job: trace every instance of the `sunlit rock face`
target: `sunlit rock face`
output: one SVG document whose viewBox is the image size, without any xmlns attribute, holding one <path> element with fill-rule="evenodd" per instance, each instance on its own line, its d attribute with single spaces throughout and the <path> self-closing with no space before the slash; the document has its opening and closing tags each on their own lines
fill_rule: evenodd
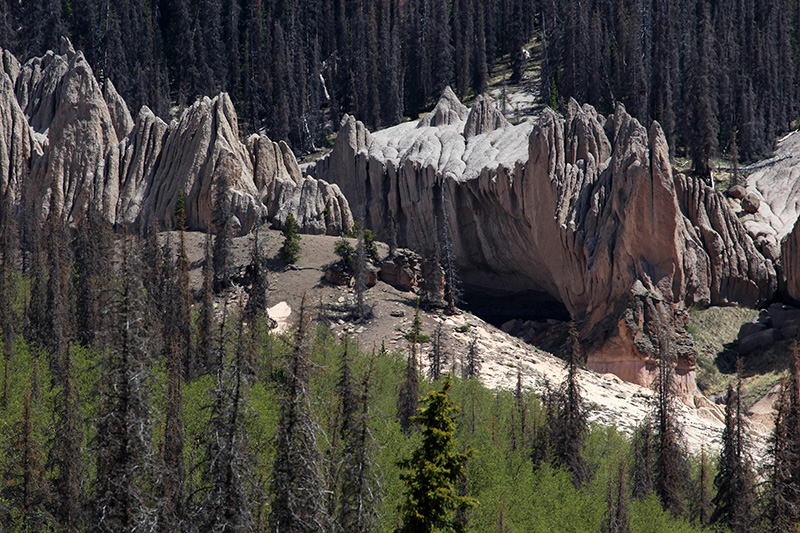
<svg viewBox="0 0 800 533">
<path fill-rule="evenodd" d="M 89 206 L 100 210 L 111 223 L 132 228 L 155 222 L 162 227 L 173 227 L 175 207 L 180 193 L 184 193 L 187 222 L 191 229 L 212 229 L 211 212 L 217 184 L 227 183 L 226 197 L 230 208 L 229 224 L 242 235 L 260 223 L 272 220 L 279 228 L 291 212 L 304 232 L 338 234 L 353 225 L 348 202 L 337 186 L 302 176 L 295 157 L 285 143 L 276 143 L 264 136 L 254 135 L 242 143 L 235 109 L 227 93 L 200 99 L 169 125 L 144 106 L 134 118 L 110 81 L 100 86 L 82 52 L 76 52 L 65 39 L 60 50 L 21 64 L 9 52 L 0 50 L 0 117 L 0 193 L 9 195 L 11 204 L 43 221 L 52 210 L 72 223 L 84 216 Z"/>
<path fill-rule="evenodd" d="M 684 393 L 694 392 L 695 350 L 686 329 L 688 305 L 757 305 L 770 299 L 778 288 L 774 262 L 763 255 L 722 196 L 694 178 L 672 171 L 666 139 L 657 122 L 646 129 L 619 105 L 614 114 L 604 118 L 591 107 L 570 103 L 563 117 L 546 108 L 536 121 L 513 126 L 498 118 L 491 104 L 481 97 L 469 113 L 447 90 L 429 119 L 403 124 L 373 134 L 352 117 L 345 117 L 332 153 L 307 169 L 308 174 L 338 185 L 353 207 L 383 239 L 394 233 L 400 245 L 431 254 L 447 233 L 463 280 L 471 288 L 499 292 L 543 291 L 564 304 L 577 322 L 590 368 L 642 384 L 650 384 L 661 353 L 666 350 L 677 355 L 676 371 Z"/>
</svg>

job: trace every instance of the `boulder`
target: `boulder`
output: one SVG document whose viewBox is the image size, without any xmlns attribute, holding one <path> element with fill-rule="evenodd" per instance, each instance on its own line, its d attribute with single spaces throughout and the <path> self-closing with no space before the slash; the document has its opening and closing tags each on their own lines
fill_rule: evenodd
<svg viewBox="0 0 800 533">
<path fill-rule="evenodd" d="M 727 195 L 732 198 L 740 200 L 744 198 L 746 194 L 746 190 L 743 186 L 739 185 L 732 185 L 727 191 Z"/>
<path fill-rule="evenodd" d="M 779 330 L 775 328 L 770 328 L 761 331 L 757 331 L 745 337 L 739 341 L 739 353 L 743 355 L 749 354 L 757 349 L 763 349 L 767 348 L 783 338 Z"/>
<path fill-rule="evenodd" d="M 740 341 L 745 338 L 755 333 L 768 329 L 768 326 L 762 322 L 749 322 L 741 325 L 739 331 L 737 335 L 737 340 Z"/>
<path fill-rule="evenodd" d="M 349 286 L 351 282 L 351 276 L 346 270 L 339 265 L 334 264 L 325 270 L 324 278 L 331 284 L 339 286 Z"/>
<path fill-rule="evenodd" d="M 769 306 L 768 310 L 772 325 L 776 328 L 783 329 L 787 324 L 787 323 L 800 321 L 800 309 L 778 303 L 774 303 Z"/>
<path fill-rule="evenodd" d="M 756 213 L 760 206 L 760 200 L 758 196 L 752 193 L 748 193 L 742 198 L 741 203 L 742 208 L 745 212 L 750 213 Z"/>
<path fill-rule="evenodd" d="M 381 264 L 379 275 L 380 279 L 385 282 L 400 290 L 407 291 L 413 291 L 417 288 L 421 276 L 420 257 L 409 250 L 398 250 L 394 258 Z"/>
</svg>

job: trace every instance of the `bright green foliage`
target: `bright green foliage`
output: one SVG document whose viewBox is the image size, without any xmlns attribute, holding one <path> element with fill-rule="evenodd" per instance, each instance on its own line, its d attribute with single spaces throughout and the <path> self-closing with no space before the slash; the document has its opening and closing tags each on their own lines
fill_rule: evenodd
<svg viewBox="0 0 800 533">
<path fill-rule="evenodd" d="M 414 320 L 412 324 L 412 328 L 410 332 L 405 335 L 406 340 L 407 340 L 413 344 L 429 342 L 430 338 L 429 335 L 422 333 L 423 325 L 419 313 L 419 303 L 417 303 Z"/>
<path fill-rule="evenodd" d="M 179 191 L 174 211 L 174 220 L 176 225 L 176 229 L 181 230 L 186 230 L 185 196 L 183 190 Z"/>
<path fill-rule="evenodd" d="M 339 256 L 347 269 L 348 272 L 353 272 L 355 267 L 356 251 L 346 238 L 343 237 L 338 240 L 334 246 L 334 253 Z"/>
<path fill-rule="evenodd" d="M 422 401 L 427 405 L 415 419 L 423 428 L 421 445 L 413 454 L 411 459 L 400 463 L 407 471 L 399 476 L 406 483 L 405 500 L 402 505 L 403 525 L 397 530 L 402 533 L 455 532 L 463 530 L 454 521 L 454 512 L 458 509 L 468 509 L 476 505 L 476 499 L 457 495 L 456 484 L 461 477 L 464 464 L 472 453 L 458 453 L 456 449 L 454 416 L 458 411 L 447 393 L 451 385 L 451 378 L 446 378 L 440 391 L 432 391 Z"/>
<path fill-rule="evenodd" d="M 290 264 L 295 263 L 299 259 L 301 238 L 299 234 L 299 228 L 294 216 L 290 212 L 285 222 L 283 230 L 284 242 L 279 252 L 282 259 L 285 263 Z"/>
</svg>

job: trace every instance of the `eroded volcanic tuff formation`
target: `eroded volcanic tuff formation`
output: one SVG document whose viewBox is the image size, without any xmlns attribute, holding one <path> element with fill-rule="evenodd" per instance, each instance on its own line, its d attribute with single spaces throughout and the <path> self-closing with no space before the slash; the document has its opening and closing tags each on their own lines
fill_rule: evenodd
<svg viewBox="0 0 800 533">
<path fill-rule="evenodd" d="M 308 174 L 339 185 L 353 208 L 383 238 L 388 238 L 394 225 L 399 244 L 430 252 L 437 244 L 436 228 L 447 228 L 461 275 L 470 287 L 493 291 L 540 291 L 563 303 L 576 320 L 587 349 L 589 367 L 640 383 L 650 383 L 659 352 L 666 346 L 678 353 L 677 372 L 686 393 L 694 390 L 695 350 L 686 331 L 687 306 L 736 304 L 756 306 L 772 298 L 778 287 L 774 258 L 766 257 L 721 195 L 694 178 L 673 171 L 665 137 L 657 122 L 645 129 L 620 106 L 606 118 L 592 108 L 571 102 L 563 118 L 547 108 L 535 122 L 510 126 L 483 98 L 469 111 L 448 89 L 433 112 L 417 123 L 407 123 L 372 134 L 352 117 L 346 117 L 332 153 L 307 169 Z"/>
<path fill-rule="evenodd" d="M 239 137 L 238 119 L 228 94 L 198 100 L 177 119 L 168 125 L 144 106 L 134 118 L 110 81 L 101 86 L 81 52 L 75 52 L 68 40 L 63 42 L 59 55 L 52 52 L 21 65 L 8 51 L 0 51 L 0 197 L 44 220 L 52 210 L 73 221 L 85 215 L 88 206 L 98 209 L 114 224 L 136 228 L 158 220 L 162 227 L 174 227 L 174 210 L 180 191 L 184 192 L 188 227 L 203 230 L 211 227 L 211 199 L 218 183 L 228 182 L 227 196 L 231 207 L 230 225 L 235 232 L 245 233 L 268 219 L 280 226 L 291 211 L 304 232 L 338 234 L 353 225 L 348 203 L 337 186 L 302 176 L 295 157 L 284 142 L 275 143 L 263 135 L 252 135 L 243 143 Z"/>
</svg>

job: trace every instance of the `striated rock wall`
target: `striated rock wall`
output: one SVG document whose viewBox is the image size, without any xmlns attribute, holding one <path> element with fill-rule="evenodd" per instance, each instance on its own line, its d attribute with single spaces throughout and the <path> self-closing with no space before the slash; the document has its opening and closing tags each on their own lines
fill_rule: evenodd
<svg viewBox="0 0 800 533">
<path fill-rule="evenodd" d="M 33 212 L 41 222 L 54 210 L 72 222 L 83 216 L 89 206 L 100 209 L 110 221 L 120 226 L 139 227 L 158 220 L 162 227 L 174 227 L 174 209 L 181 190 L 185 196 L 187 221 L 190 229 L 211 229 L 212 200 L 216 184 L 226 177 L 229 187 L 226 193 L 231 209 L 231 225 L 244 234 L 268 219 L 280 227 L 290 212 L 294 214 L 303 232 L 337 234 L 353 226 L 348 202 L 337 186 L 301 175 L 295 156 L 284 143 L 274 143 L 265 136 L 254 135 L 242 143 L 235 109 L 227 93 L 200 99 L 169 125 L 144 106 L 134 118 L 110 81 L 101 87 L 81 52 L 75 52 L 68 40 L 63 40 L 60 53 L 49 52 L 22 65 L 9 53 L 0 49 L 0 118 L 0 195 L 9 194 L 13 204 Z"/>
<path fill-rule="evenodd" d="M 445 93 L 430 123 L 406 124 L 372 134 L 351 117 L 346 117 L 332 153 L 307 170 L 310 175 L 338 184 L 358 213 L 363 210 L 367 224 L 385 239 L 393 218 L 400 244 L 429 254 L 440 238 L 433 229 L 447 227 L 463 280 L 472 287 L 492 291 L 543 291 L 564 303 L 579 325 L 581 334 L 589 347 L 588 366 L 643 384 L 650 383 L 660 350 L 669 349 L 678 355 L 677 369 L 685 393 L 694 390 L 694 349 L 686 330 L 686 307 L 695 304 L 758 304 L 770 299 L 778 287 L 774 263 L 763 255 L 721 196 L 694 178 L 674 173 L 669 163 L 667 142 L 657 122 L 647 130 L 619 106 L 613 115 L 603 118 L 592 108 L 571 102 L 563 117 L 546 108 L 535 124 L 500 124 L 492 128 L 466 128 L 466 114 Z M 479 115 L 490 115 L 482 100 Z M 673 338 L 664 339 L 665 331 L 675 331 Z M 439 126 L 439 117 L 451 117 Z"/>
</svg>

